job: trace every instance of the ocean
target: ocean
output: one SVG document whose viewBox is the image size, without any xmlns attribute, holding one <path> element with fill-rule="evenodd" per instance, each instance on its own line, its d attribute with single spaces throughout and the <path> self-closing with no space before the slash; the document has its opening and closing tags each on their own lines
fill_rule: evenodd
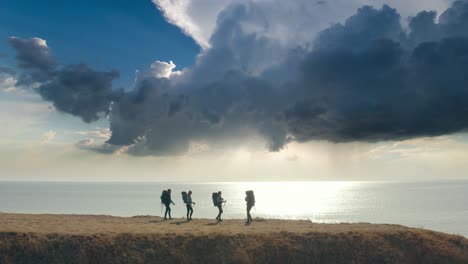
<svg viewBox="0 0 468 264">
<path fill-rule="evenodd" d="M 179 183 L 103 182 L 0 182 L 0 211 L 6 213 L 16 213 L 89 214 L 123 216 L 150 215 L 162 215 L 163 211 L 160 201 L 160 196 L 163 189 L 172 188 L 172 198 L 176 204 L 172 209 L 172 217 L 185 217 L 185 206 L 182 201 L 181 191 L 193 190 L 192 200 L 196 202 L 193 218 L 215 218 L 218 210 L 212 205 L 211 194 L 216 191 L 221 190 L 226 201 L 224 218 L 245 218 L 245 190 L 255 190 L 256 205 L 252 211 L 252 217 L 295 219 L 306 219 L 320 223 L 353 223 L 357 222 L 399 224 L 407 226 L 434 230 L 468 237 L 468 181 L 395 182 L 321 181 L 319 182 L 252 182 L 230 183 L 197 183 L 183 184 Z"/>
</svg>

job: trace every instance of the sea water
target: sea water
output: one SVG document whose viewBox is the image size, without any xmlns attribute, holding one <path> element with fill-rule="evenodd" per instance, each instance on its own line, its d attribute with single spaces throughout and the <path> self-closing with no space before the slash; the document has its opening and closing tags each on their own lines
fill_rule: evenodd
<svg viewBox="0 0 468 264">
<path fill-rule="evenodd" d="M 468 236 L 468 181 L 404 182 L 371 182 L 337 181 L 321 182 L 266 182 L 218 183 L 165 183 L 107 182 L 103 183 L 63 182 L 0 182 L 0 211 L 7 213 L 95 214 L 100 215 L 130 216 L 143 215 L 163 215 L 163 209 L 159 199 L 163 189 L 172 189 L 172 198 L 175 204 L 172 208 L 172 217 L 184 217 L 186 209 L 181 196 L 182 191 L 193 190 L 192 200 L 196 202 L 193 218 L 216 218 L 217 208 L 213 206 L 211 198 L 212 193 L 221 190 L 226 201 L 224 218 L 245 218 L 245 190 L 255 190 L 256 205 L 252 211 L 252 217 L 292 219 L 308 219 L 314 222 L 325 223 L 354 223 L 358 222 L 398 224 Z"/>
</svg>

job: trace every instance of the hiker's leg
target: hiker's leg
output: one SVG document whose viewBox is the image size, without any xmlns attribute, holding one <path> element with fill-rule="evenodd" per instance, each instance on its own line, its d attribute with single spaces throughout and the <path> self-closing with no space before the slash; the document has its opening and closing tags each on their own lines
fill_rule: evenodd
<svg viewBox="0 0 468 264">
<path fill-rule="evenodd" d="M 168 206 L 169 205 L 165 204 L 165 210 L 164 219 L 167 219 L 168 210 Z"/>
<path fill-rule="evenodd" d="M 218 207 L 218 214 L 217 219 L 220 220 L 221 218 L 222 210 L 221 205 L 216 206 Z"/>
<path fill-rule="evenodd" d="M 192 219 L 193 209 L 191 204 L 189 205 L 187 205 L 187 219 Z"/>
<path fill-rule="evenodd" d="M 168 211 L 169 219 L 173 218 L 171 216 L 171 212 L 170 203 L 167 208 L 168 208 Z"/>
</svg>

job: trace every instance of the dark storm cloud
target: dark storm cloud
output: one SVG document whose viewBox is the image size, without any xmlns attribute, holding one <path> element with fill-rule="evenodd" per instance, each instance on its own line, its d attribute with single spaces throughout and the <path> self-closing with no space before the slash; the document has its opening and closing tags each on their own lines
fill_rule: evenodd
<svg viewBox="0 0 468 264">
<path fill-rule="evenodd" d="M 297 140 L 304 141 L 315 139 L 324 139 L 336 142 L 395 140 L 424 136 L 435 136 L 465 130 L 468 126 L 468 80 L 466 76 L 468 64 L 468 40 L 464 31 L 458 29 L 468 21 L 468 5 L 461 2 L 455 2 L 453 7 L 443 13 L 439 24 L 434 24 L 435 14 L 431 12 L 422 12 L 410 21 L 410 34 L 406 35 L 399 25 L 399 16 L 396 11 L 386 6 L 379 10 L 367 7 L 361 8 L 356 15 L 348 19 L 345 24 L 332 27 L 321 33 L 316 41 L 317 48 L 311 52 L 303 62 L 302 68 L 303 78 L 298 88 L 308 100 L 301 100 L 286 111 L 285 118 L 290 131 Z"/>
<path fill-rule="evenodd" d="M 329 28 L 324 30 L 318 34 L 318 37 L 314 44 L 315 50 L 328 50 L 332 49 L 343 50 L 356 50 L 356 51 L 367 48 L 370 41 L 378 39 L 397 39 L 403 34 L 400 22 L 400 16 L 396 10 L 386 5 L 384 5 L 380 10 L 367 6 L 358 9 L 357 13 L 346 20 L 345 24 L 338 24 L 334 25 Z"/>
<path fill-rule="evenodd" d="M 54 78 L 39 87 L 38 90 L 40 94 L 45 100 L 53 102 L 54 107 L 60 111 L 81 117 L 83 121 L 88 122 L 95 121 L 99 119 L 98 113 L 108 114 L 110 103 L 112 99 L 112 80 L 118 76 L 118 72 L 104 72 L 94 71 L 82 63 L 77 65 L 69 65 L 54 73 Z"/>
<path fill-rule="evenodd" d="M 409 19 L 409 29 L 402 29 L 400 13 L 387 5 L 380 9 L 364 6 L 342 24 L 336 24 L 321 32 L 306 46 L 285 46 L 276 39 L 262 33 L 269 25 L 260 6 L 254 3 L 231 5 L 222 12 L 218 20 L 216 29 L 210 40 L 211 47 L 200 54 L 194 67 L 175 77 L 160 78 L 143 75 L 137 79 L 132 91 L 117 93 L 112 90 L 111 82 L 118 75 L 113 72 L 96 72 L 83 65 L 71 65 L 58 70 L 50 62 L 51 76 L 39 89 L 42 96 L 55 104 L 57 109 L 80 117 L 87 122 L 98 119 L 98 113 L 109 113 L 111 136 L 103 152 L 108 152 L 109 146 L 125 146 L 126 152 L 135 155 L 179 155 L 189 151 L 191 142 L 198 141 L 216 145 L 228 142 L 234 145 L 242 144 L 251 136 L 263 138 L 269 150 L 278 151 L 291 141 L 327 140 L 334 142 L 397 140 L 426 136 L 434 136 L 464 131 L 468 126 L 468 7 L 467 1 L 457 1 L 440 16 L 437 24 L 435 11 L 424 11 Z M 42 63 L 41 52 L 29 52 L 40 55 L 17 54 L 19 65 L 27 70 L 39 70 L 49 63 Z M 80 146 L 93 146 L 88 141 Z M 18 53 L 24 52 L 22 48 L 16 48 Z"/>
<path fill-rule="evenodd" d="M 95 71 L 84 64 L 68 65 L 61 68 L 57 68 L 55 59 L 45 41 L 39 38 L 22 39 L 16 37 L 12 37 L 7 40 L 16 51 L 17 66 L 25 71 L 18 76 L 18 81 L 17 86 L 22 86 L 30 84 L 39 84 L 37 90 L 43 99 L 52 102 L 55 108 L 60 111 L 80 117 L 83 121 L 88 122 L 99 120 L 99 114 L 108 114 L 111 101 L 116 97 L 117 93 L 113 92 L 112 87 L 112 80 L 120 75 L 114 71 L 107 72 Z"/>
<path fill-rule="evenodd" d="M 16 51 L 16 59 L 19 67 L 28 71 L 31 76 L 30 80 L 37 81 L 41 82 L 50 79 L 56 66 L 56 61 L 47 45 L 45 41 L 39 38 L 22 39 L 17 37 L 11 37 L 7 39 L 9 43 Z"/>
<path fill-rule="evenodd" d="M 411 19 L 409 26 L 410 26 L 410 41 L 417 43 L 432 41 L 439 41 L 444 38 L 457 37 L 468 37 L 468 31 L 466 30 L 468 26 L 468 1 L 455 1 L 452 6 L 442 13 L 439 18 L 439 23 L 436 23 L 436 12 L 432 11 L 425 11 L 421 12 Z"/>
</svg>

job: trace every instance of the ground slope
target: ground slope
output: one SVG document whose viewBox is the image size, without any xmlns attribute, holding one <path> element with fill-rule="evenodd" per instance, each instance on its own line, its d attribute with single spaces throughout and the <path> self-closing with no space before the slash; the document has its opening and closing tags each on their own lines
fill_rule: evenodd
<svg viewBox="0 0 468 264">
<path fill-rule="evenodd" d="M 318 224 L 307 221 L 275 220 L 258 220 L 247 226 L 240 220 L 226 220 L 218 225 L 214 220 L 198 219 L 188 222 L 183 219 L 164 221 L 158 217 L 143 216 L 130 218 L 106 216 L 0 214 L 0 263 L 468 263 L 468 239 L 461 236 L 449 235 L 437 232 L 394 225 L 358 224 Z"/>
</svg>

